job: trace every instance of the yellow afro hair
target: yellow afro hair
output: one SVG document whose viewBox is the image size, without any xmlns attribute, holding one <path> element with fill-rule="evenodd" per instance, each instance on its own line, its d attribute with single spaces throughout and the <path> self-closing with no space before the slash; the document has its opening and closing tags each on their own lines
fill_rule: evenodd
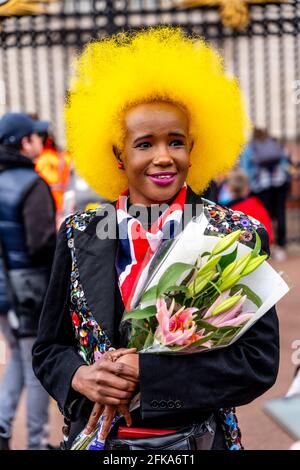
<svg viewBox="0 0 300 470">
<path fill-rule="evenodd" d="M 190 121 L 190 132 L 194 140 L 194 145 L 191 155 L 192 166 L 188 174 L 187 183 L 197 192 L 203 191 L 215 176 L 230 169 L 246 141 L 249 130 L 249 123 L 240 89 L 236 80 L 225 73 L 220 55 L 201 39 L 188 37 L 180 28 L 160 27 L 148 29 L 137 33 L 123 33 L 89 44 L 77 61 L 74 81 L 65 110 L 67 137 L 69 149 L 74 158 L 77 171 L 90 185 L 96 192 L 109 199 L 115 199 L 127 186 L 126 173 L 117 169 L 117 162 L 113 152 L 113 145 L 122 149 L 125 131 L 123 121 L 124 111 L 137 104 L 155 101 L 166 101 L 180 104 L 188 110 Z"/>
</svg>

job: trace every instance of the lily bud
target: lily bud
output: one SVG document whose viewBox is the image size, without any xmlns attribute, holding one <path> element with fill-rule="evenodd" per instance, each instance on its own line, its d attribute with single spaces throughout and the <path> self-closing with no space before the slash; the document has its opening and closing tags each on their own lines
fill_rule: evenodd
<svg viewBox="0 0 300 470">
<path fill-rule="evenodd" d="M 240 295 L 235 295 L 233 296 L 228 298 L 224 300 L 217 306 L 215 308 L 212 312 L 210 316 L 215 316 L 226 311 L 231 309 L 234 306 L 241 300 L 242 296 Z"/>
<path fill-rule="evenodd" d="M 201 276 L 209 272 L 210 271 L 217 265 L 221 258 L 221 256 L 219 256 L 211 259 L 202 266 L 197 273 L 197 278 L 199 275 Z"/>
<path fill-rule="evenodd" d="M 227 277 L 227 276 L 231 274 L 231 273 L 234 269 L 236 266 L 236 261 L 231 262 L 227 267 L 226 265 L 226 267 L 223 271 L 221 275 L 222 280 L 223 279 Z"/>
<path fill-rule="evenodd" d="M 236 261 L 236 265 L 233 270 L 232 275 L 240 274 L 247 266 L 250 261 L 251 257 L 252 257 L 252 253 L 251 252 L 242 256 Z"/>
<path fill-rule="evenodd" d="M 232 244 L 238 240 L 241 234 L 241 230 L 237 230 L 229 234 L 224 237 L 217 243 L 212 252 L 211 255 L 212 256 L 216 255 L 224 251 L 229 248 Z"/>
<path fill-rule="evenodd" d="M 242 272 L 241 274 L 242 276 L 246 276 L 248 275 L 257 269 L 268 257 L 268 255 L 262 255 L 260 256 L 259 256 L 250 260 L 250 261 L 246 267 Z"/>
<path fill-rule="evenodd" d="M 229 276 L 221 282 L 218 286 L 221 292 L 230 289 L 240 280 L 241 276 L 242 275 L 235 275 L 233 276 Z"/>
<path fill-rule="evenodd" d="M 201 276 L 197 277 L 188 287 L 188 292 L 186 296 L 186 298 L 190 298 L 199 293 L 200 293 L 212 278 L 215 274 L 214 272 L 210 272 Z"/>
</svg>

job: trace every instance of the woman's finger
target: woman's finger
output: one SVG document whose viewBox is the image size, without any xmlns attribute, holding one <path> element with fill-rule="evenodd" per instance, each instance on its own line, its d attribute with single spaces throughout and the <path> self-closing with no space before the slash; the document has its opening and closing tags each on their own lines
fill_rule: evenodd
<svg viewBox="0 0 300 470">
<path fill-rule="evenodd" d="M 139 380 L 139 370 L 124 363 L 120 362 L 111 362 L 111 360 L 104 360 L 102 361 L 100 360 L 96 362 L 90 367 L 93 367 L 95 371 L 101 371 L 101 374 L 98 374 L 101 380 L 101 376 L 104 372 L 108 372 L 113 374 L 116 376 L 128 377 L 131 381 L 138 382 Z"/>
<path fill-rule="evenodd" d="M 134 348 L 129 348 L 131 349 L 123 348 L 119 348 L 119 349 L 112 351 L 107 351 L 102 355 L 100 359 L 104 359 L 109 360 L 113 362 L 125 355 L 130 354 L 136 353 L 138 349 Z"/>
<path fill-rule="evenodd" d="M 97 388 L 97 390 L 100 396 L 104 398 L 107 397 L 116 398 L 122 400 L 131 400 L 134 394 L 135 389 L 133 387 L 129 390 L 125 391 L 115 387 L 112 387 L 108 385 L 102 385 Z"/>
<path fill-rule="evenodd" d="M 121 405 L 118 407 L 118 411 L 122 414 L 125 419 L 126 423 L 128 427 L 131 427 L 132 423 L 132 420 L 131 415 L 129 411 L 129 409 L 127 405 Z"/>
<path fill-rule="evenodd" d="M 100 439 L 105 440 L 110 430 L 112 422 L 117 410 L 117 407 L 109 405 L 106 405 L 104 409 L 103 416 L 103 421 L 100 435 Z"/>
<path fill-rule="evenodd" d="M 110 353 L 114 361 L 115 360 L 116 360 L 123 356 L 128 354 L 132 354 L 137 352 L 137 349 L 135 348 L 131 348 L 129 349 L 125 348 L 121 348 L 114 351 L 111 351 Z"/>
<path fill-rule="evenodd" d="M 102 404 L 96 403 L 95 404 L 87 424 L 85 428 L 84 433 L 88 435 L 93 431 L 98 422 L 101 415 L 103 411 L 104 407 Z"/>
</svg>

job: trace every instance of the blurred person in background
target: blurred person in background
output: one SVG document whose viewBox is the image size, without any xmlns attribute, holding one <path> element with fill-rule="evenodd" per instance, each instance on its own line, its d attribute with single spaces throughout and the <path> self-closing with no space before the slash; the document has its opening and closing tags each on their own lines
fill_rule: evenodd
<svg viewBox="0 0 300 470">
<path fill-rule="evenodd" d="M 289 160 L 282 146 L 273 138 L 269 136 L 268 132 L 264 129 L 255 128 L 252 139 L 246 147 L 240 159 L 241 168 L 244 170 L 248 177 L 251 191 L 262 201 L 272 218 L 276 223 L 276 240 L 277 248 L 274 252 L 275 258 L 279 261 L 283 261 L 286 257 L 286 201 L 290 182 L 289 167 Z"/>
<path fill-rule="evenodd" d="M 44 148 L 42 136 L 48 129 L 48 123 L 34 120 L 24 113 L 7 113 L 0 120 L 0 237 L 2 249 L 2 259 L 0 277 L 0 324 L 3 336 L 11 350 L 10 360 L 6 367 L 4 377 L 0 389 L 0 450 L 9 449 L 9 442 L 12 432 L 12 424 L 24 385 L 27 390 L 27 415 L 28 449 L 43 449 L 44 430 L 48 419 L 48 395 L 34 375 L 32 367 L 32 347 L 36 336 L 40 312 L 47 287 L 56 243 L 55 206 L 48 184 L 35 172 L 34 161 Z"/>
<path fill-rule="evenodd" d="M 43 148 L 40 154 L 35 161 L 35 169 L 40 176 L 46 181 L 50 188 L 56 206 L 57 226 L 59 226 L 64 215 L 65 205 L 65 194 L 68 188 L 70 181 L 72 165 L 70 156 L 68 152 L 62 150 L 57 144 L 53 135 L 48 131 L 43 136 Z M 28 115 L 34 120 L 39 121 L 38 115 L 34 113 Z"/>
<path fill-rule="evenodd" d="M 250 190 L 247 175 L 240 169 L 236 168 L 227 175 L 227 187 L 232 201 L 227 206 L 236 211 L 240 211 L 256 219 L 264 225 L 269 236 L 269 244 L 272 245 L 273 241 L 273 236 L 272 221 L 268 212 L 259 198 L 254 195 L 250 194 Z"/>
</svg>

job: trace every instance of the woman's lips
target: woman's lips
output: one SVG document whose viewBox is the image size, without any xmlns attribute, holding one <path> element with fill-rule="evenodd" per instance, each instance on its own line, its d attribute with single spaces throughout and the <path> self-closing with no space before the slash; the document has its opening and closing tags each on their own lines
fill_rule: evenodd
<svg viewBox="0 0 300 470">
<path fill-rule="evenodd" d="M 177 174 L 172 172 L 173 173 L 166 172 L 164 173 L 159 173 L 148 175 L 146 175 L 151 181 L 157 185 L 162 186 L 170 185 L 171 184 L 175 181 L 176 177 Z"/>
</svg>

